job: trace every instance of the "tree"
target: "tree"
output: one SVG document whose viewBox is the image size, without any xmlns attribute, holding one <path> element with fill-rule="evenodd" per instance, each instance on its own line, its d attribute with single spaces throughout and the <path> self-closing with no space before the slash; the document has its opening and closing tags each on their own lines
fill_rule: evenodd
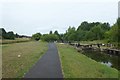
<svg viewBox="0 0 120 80">
<path fill-rule="evenodd" d="M 60 41 L 64 40 L 62 38 L 63 36 L 59 34 L 57 30 L 54 32 L 55 33 L 53 34 L 58 36 L 58 40 Z"/>
<path fill-rule="evenodd" d="M 85 40 L 91 40 L 91 41 L 95 39 L 95 37 L 94 39 L 95 35 L 92 31 L 88 31 L 87 33 L 86 31 Z"/>
<path fill-rule="evenodd" d="M 111 30 L 110 29 L 110 24 L 108 23 L 103 23 L 102 25 L 101 23 L 101 28 L 105 31 Z"/>
<path fill-rule="evenodd" d="M 68 40 L 71 41 L 76 41 L 77 40 L 76 37 L 77 36 L 75 31 L 74 33 L 72 33 L 68 36 Z"/>
<path fill-rule="evenodd" d="M 118 31 L 118 43 L 120 43 L 120 33 L 119 35 L 120 29 L 120 18 L 117 19 L 117 25 L 118 29 L 117 33 Z M 119 45 L 120 47 L 120 44 Z"/>
<path fill-rule="evenodd" d="M 41 39 L 44 41 L 50 42 L 57 41 L 58 40 L 58 36 L 54 34 L 44 34 Z"/>
<path fill-rule="evenodd" d="M 58 31 L 57 30 L 53 33 L 56 35 L 59 35 Z"/>
<path fill-rule="evenodd" d="M 80 26 L 79 26 L 77 30 L 81 30 L 79 29 L 84 30 L 88 30 L 89 24 L 87 21 L 83 21 L 85 22 L 82 22 Z"/>
<path fill-rule="evenodd" d="M 15 36 L 17 38 L 21 37 L 16 33 Z"/>
<path fill-rule="evenodd" d="M 117 19 L 117 24 L 120 30 L 120 18 Z"/>
<path fill-rule="evenodd" d="M 6 37 L 6 33 L 7 33 L 4 28 L 0 28 L 0 38 L 5 39 Z"/>
<path fill-rule="evenodd" d="M 5 39 L 15 39 L 15 36 L 13 32 L 11 31 L 7 33 L 6 34 Z"/>
<path fill-rule="evenodd" d="M 119 37 L 120 39 L 120 33 L 119 35 L 120 29 L 120 18 L 118 18 L 116 23 L 112 26 L 110 30 L 105 33 L 105 37 L 108 41 L 109 42 L 115 42 L 119 43 L 120 41 Z"/>
<path fill-rule="evenodd" d="M 78 27 L 77 32 L 77 38 L 76 36 L 77 40 L 77 41 L 86 40 L 90 40 L 99 39 L 95 37 L 99 37 L 102 38 L 99 36 L 94 36 L 100 34 L 96 32 L 94 32 L 98 29 L 95 27 L 96 25 L 98 28 L 98 24 L 100 26 L 98 30 L 101 30 L 100 31 L 102 34 L 103 32 L 101 28 L 101 24 L 103 23 L 98 22 L 88 23 L 87 21 L 83 21 L 85 22 L 82 22 L 80 26 Z M 95 28 L 97 29 L 95 30 L 94 31 Z M 105 25 L 105 27 L 106 27 L 106 26 Z"/>
<path fill-rule="evenodd" d="M 118 42 L 118 38 L 119 34 L 118 32 L 118 28 L 117 24 L 113 25 L 112 27 L 108 33 L 110 40 L 110 41 L 114 42 Z"/>
<path fill-rule="evenodd" d="M 101 27 L 101 25 L 96 25 L 98 26 L 93 27 L 90 31 L 94 33 L 94 36 L 91 36 L 95 39 L 93 40 L 99 40 L 103 39 L 104 32 L 103 31 Z"/>
<path fill-rule="evenodd" d="M 120 47 L 120 33 L 119 35 L 120 29 L 120 18 L 117 19 L 117 20 L 118 32 L 117 30 L 118 36 L 118 47 Z"/>
<path fill-rule="evenodd" d="M 52 34 L 52 31 L 50 31 L 49 34 Z"/>
<path fill-rule="evenodd" d="M 36 41 L 40 40 L 41 36 L 41 33 L 37 33 L 32 35 L 32 39 L 36 40 Z"/>
<path fill-rule="evenodd" d="M 58 36 L 54 34 L 51 34 L 47 37 L 49 37 L 49 41 L 54 42 L 52 41 L 56 41 L 60 38 Z"/>
<path fill-rule="evenodd" d="M 95 26 L 99 25 L 100 24 L 102 23 L 98 22 L 88 23 L 87 21 L 83 21 L 85 22 L 82 22 L 80 26 L 78 26 L 77 32 L 79 30 L 88 31 Z"/>
<path fill-rule="evenodd" d="M 64 34 L 60 34 L 60 39 L 59 37 L 60 41 L 64 42 Z"/>
<path fill-rule="evenodd" d="M 77 38 L 76 36 L 77 41 L 81 41 L 86 40 L 85 38 L 87 31 L 85 31 L 80 29 L 76 32 Z"/>
<path fill-rule="evenodd" d="M 76 32 L 75 27 L 73 27 L 69 26 L 69 27 L 65 34 L 64 39 L 67 41 L 75 41 L 76 40 L 75 36 L 73 39 L 73 34 L 74 36 Z"/>
</svg>

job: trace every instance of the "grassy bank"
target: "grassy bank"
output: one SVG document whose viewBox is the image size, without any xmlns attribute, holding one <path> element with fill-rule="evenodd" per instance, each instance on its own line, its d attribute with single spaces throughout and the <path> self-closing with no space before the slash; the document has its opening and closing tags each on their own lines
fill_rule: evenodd
<svg viewBox="0 0 120 80">
<path fill-rule="evenodd" d="M 61 60 L 63 72 L 65 78 L 118 78 L 118 71 L 115 69 L 108 67 L 105 65 L 103 65 L 89 58 L 84 55 L 79 53 L 72 47 L 68 45 L 62 44 L 57 44 L 59 53 Z"/>
<path fill-rule="evenodd" d="M 3 72 L 2 73 L 3 78 L 19 78 L 23 77 L 26 72 L 35 64 L 33 63 L 36 63 L 39 58 L 44 54 L 47 49 L 47 43 L 45 42 L 33 41 L 35 42 L 26 42 L 22 43 L 8 44 L 2 45 L 2 61 L 3 59 L 2 63 L 3 61 L 2 68 Z M 21 57 L 18 57 L 18 55 L 21 55 Z"/>
<path fill-rule="evenodd" d="M 14 43 L 27 42 L 32 40 L 28 38 L 17 38 L 14 40 L 7 40 L 9 39 L 0 40 L 0 44 L 9 44 Z"/>
</svg>

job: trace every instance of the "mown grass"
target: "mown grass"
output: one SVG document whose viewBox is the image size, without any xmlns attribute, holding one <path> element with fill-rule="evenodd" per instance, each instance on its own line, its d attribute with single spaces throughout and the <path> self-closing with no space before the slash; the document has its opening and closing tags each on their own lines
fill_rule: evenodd
<svg viewBox="0 0 120 80">
<path fill-rule="evenodd" d="M 5 78 L 22 78 L 27 71 L 35 64 L 42 55 L 46 52 L 47 48 L 47 43 L 45 42 L 34 41 L 30 42 L 19 43 L 11 44 L 6 44 L 1 46 L 3 46 L 2 49 L 2 71 L 3 69 L 2 73 L 2 77 Z M 21 55 L 21 57 L 18 57 L 18 55 Z"/>
<path fill-rule="evenodd" d="M 32 40 L 28 38 L 16 38 L 15 40 L 11 40 L 5 39 L 1 40 L 0 38 L 0 44 L 9 44 L 14 43 L 27 42 Z"/>
<path fill-rule="evenodd" d="M 108 67 L 105 65 L 99 63 L 89 58 L 84 55 L 79 53 L 72 47 L 68 45 L 62 44 L 57 44 L 58 48 L 58 50 L 61 60 L 63 72 L 65 78 L 118 78 L 118 71 L 116 69 Z"/>
</svg>

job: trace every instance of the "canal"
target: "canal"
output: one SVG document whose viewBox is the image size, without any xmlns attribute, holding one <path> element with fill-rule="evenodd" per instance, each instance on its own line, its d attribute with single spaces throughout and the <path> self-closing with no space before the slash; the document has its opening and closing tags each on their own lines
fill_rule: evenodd
<svg viewBox="0 0 120 80">
<path fill-rule="evenodd" d="M 85 51 L 80 52 L 90 58 L 95 60 L 95 61 L 99 62 L 104 65 L 107 65 L 108 67 L 117 68 L 115 69 L 120 70 L 120 63 L 119 65 L 120 59 L 119 60 L 118 56 L 111 55 L 107 54 L 104 52 L 97 51 L 87 50 L 88 51 L 83 50 Z"/>
</svg>

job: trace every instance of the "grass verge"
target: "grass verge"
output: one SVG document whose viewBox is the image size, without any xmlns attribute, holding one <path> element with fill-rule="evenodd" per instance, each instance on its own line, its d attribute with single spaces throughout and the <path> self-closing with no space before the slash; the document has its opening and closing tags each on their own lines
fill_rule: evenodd
<svg viewBox="0 0 120 80">
<path fill-rule="evenodd" d="M 76 50 L 72 47 L 68 45 L 62 44 L 57 44 L 59 53 L 61 60 L 63 72 L 65 78 L 118 78 L 118 70 L 117 70 L 113 68 L 108 67 L 105 65 L 103 65 L 89 58 L 84 55 L 77 52 L 77 50 Z"/>
<path fill-rule="evenodd" d="M 42 55 L 46 52 L 47 48 L 47 43 L 45 42 L 34 41 L 30 42 L 18 43 L 12 44 L 8 44 L 2 45 L 2 77 L 5 78 L 19 78 L 23 77 L 26 72 L 33 66 Z M 21 57 L 18 57 L 18 55 L 21 55 Z"/>
<path fill-rule="evenodd" d="M 31 39 L 27 38 L 17 38 L 14 40 L 7 40 L 9 39 L 1 40 L 0 38 L 0 44 L 7 44 L 18 43 L 31 41 Z"/>
</svg>

